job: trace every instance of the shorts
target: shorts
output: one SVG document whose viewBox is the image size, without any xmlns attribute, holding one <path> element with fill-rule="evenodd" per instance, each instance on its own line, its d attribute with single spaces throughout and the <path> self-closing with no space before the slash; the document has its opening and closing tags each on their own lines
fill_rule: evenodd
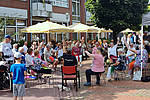
<svg viewBox="0 0 150 100">
<path fill-rule="evenodd" d="M 23 84 L 13 84 L 13 96 L 16 96 L 21 97 L 25 96 L 25 85 Z"/>
</svg>

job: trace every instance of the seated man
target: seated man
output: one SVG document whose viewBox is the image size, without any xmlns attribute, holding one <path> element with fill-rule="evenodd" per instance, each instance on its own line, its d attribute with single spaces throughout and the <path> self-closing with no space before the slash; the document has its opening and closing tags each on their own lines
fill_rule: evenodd
<svg viewBox="0 0 150 100">
<path fill-rule="evenodd" d="M 47 63 L 54 64 L 52 66 L 53 70 L 56 70 L 57 66 L 58 60 L 53 58 L 51 54 L 52 54 L 53 51 L 49 44 L 47 44 L 45 49 L 44 52 L 44 59 Z"/>
<path fill-rule="evenodd" d="M 66 66 L 77 66 L 77 61 L 76 57 L 72 55 L 72 51 L 69 47 L 67 50 L 67 54 L 66 52 L 63 56 L 63 65 Z M 78 69 L 77 74 L 79 77 L 79 71 Z M 65 86 L 67 83 L 67 81 L 65 81 Z"/>
<path fill-rule="evenodd" d="M 125 62 L 125 56 L 121 55 L 123 54 L 123 49 L 118 49 L 118 54 L 119 56 L 116 62 L 117 63 L 111 64 L 111 65 L 108 69 L 107 75 L 107 79 L 110 80 L 111 80 L 111 74 L 115 71 L 113 70 L 117 70 L 121 71 L 126 69 Z"/>
<path fill-rule="evenodd" d="M 63 65 L 66 66 L 76 66 L 77 65 L 77 61 L 75 56 L 72 56 L 72 50 L 68 48 L 67 51 L 67 53 L 63 55 Z"/>
</svg>

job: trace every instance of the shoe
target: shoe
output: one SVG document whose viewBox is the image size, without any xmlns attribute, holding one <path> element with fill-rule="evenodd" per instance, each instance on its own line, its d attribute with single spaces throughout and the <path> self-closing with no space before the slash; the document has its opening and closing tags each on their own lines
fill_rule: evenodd
<svg viewBox="0 0 150 100">
<path fill-rule="evenodd" d="M 131 78 L 131 75 L 126 75 L 126 78 Z"/>
<path fill-rule="evenodd" d="M 121 80 L 118 78 L 113 79 L 116 81 Z"/>
<path fill-rule="evenodd" d="M 85 86 L 91 86 L 91 84 L 92 83 L 88 82 L 83 85 Z"/>
<path fill-rule="evenodd" d="M 100 82 L 96 82 L 96 85 L 100 85 Z"/>
</svg>

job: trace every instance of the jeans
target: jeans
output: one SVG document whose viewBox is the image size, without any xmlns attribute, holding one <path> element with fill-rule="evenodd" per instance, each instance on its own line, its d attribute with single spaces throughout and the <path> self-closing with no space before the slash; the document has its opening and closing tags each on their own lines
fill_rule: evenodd
<svg viewBox="0 0 150 100">
<path fill-rule="evenodd" d="M 96 75 L 97 82 L 100 82 L 100 76 L 101 72 L 94 72 L 90 69 L 87 69 L 85 73 L 86 73 L 86 76 L 87 82 L 91 82 L 91 75 Z"/>
</svg>

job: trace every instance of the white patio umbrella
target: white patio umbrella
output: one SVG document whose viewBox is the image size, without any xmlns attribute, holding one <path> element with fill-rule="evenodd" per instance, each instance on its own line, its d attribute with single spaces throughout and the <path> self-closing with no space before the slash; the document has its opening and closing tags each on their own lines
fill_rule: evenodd
<svg viewBox="0 0 150 100">
<path fill-rule="evenodd" d="M 134 32 L 136 32 L 128 28 L 126 30 L 120 31 L 123 33 Z"/>
</svg>

